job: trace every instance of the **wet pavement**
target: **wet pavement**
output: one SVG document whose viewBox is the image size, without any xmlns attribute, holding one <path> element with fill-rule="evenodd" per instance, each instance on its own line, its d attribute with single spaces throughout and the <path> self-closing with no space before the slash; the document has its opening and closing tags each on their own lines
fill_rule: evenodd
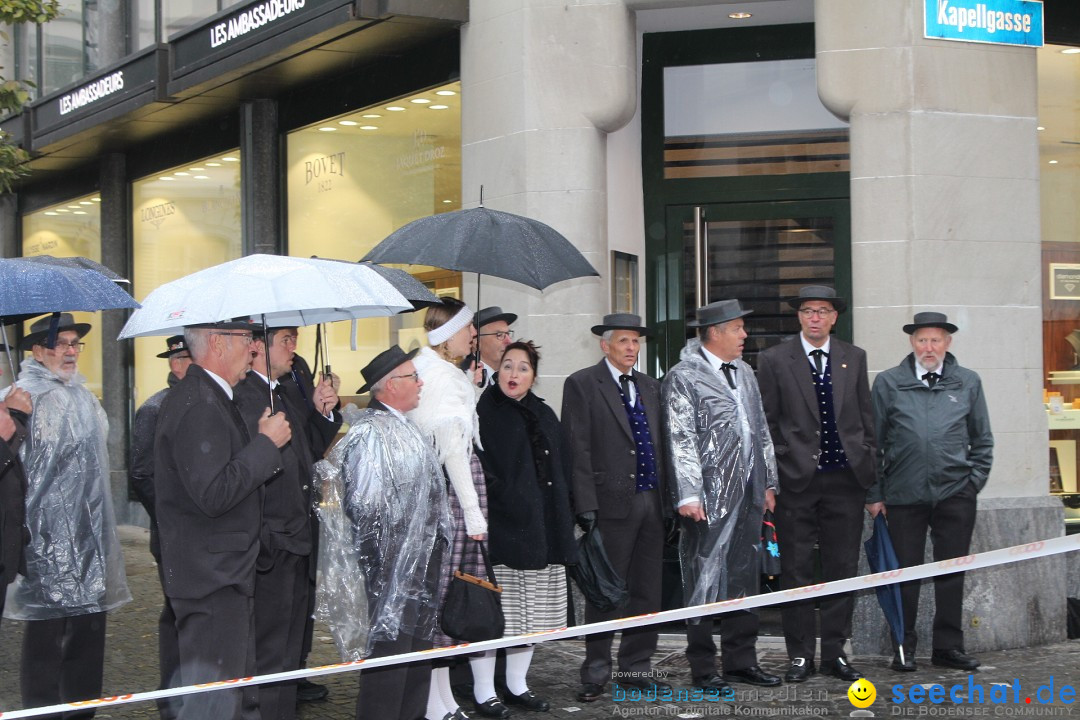
<svg viewBox="0 0 1080 720">
<path fill-rule="evenodd" d="M 654 662 L 654 674 L 674 687 L 676 695 L 669 699 L 642 698 L 639 692 L 608 686 L 608 693 L 594 703 L 577 702 L 578 670 L 585 653 L 582 640 L 552 641 L 537 646 L 529 677 L 531 689 L 551 702 L 550 720 L 583 720 L 618 717 L 869 717 L 1080 717 L 1075 688 L 1080 682 L 1080 640 L 1039 647 L 984 653 L 978 657 L 984 665 L 975 674 L 933 667 L 927 657 L 917 657 L 919 671 L 901 674 L 888 669 L 889 657 L 852 656 L 852 664 L 864 673 L 876 688 L 876 700 L 866 709 L 857 709 L 849 699 L 847 682 L 816 675 L 803 684 L 766 688 L 735 685 L 732 700 L 712 700 L 691 693 L 683 639 L 678 633 L 663 634 Z M 156 622 L 162 598 L 154 562 L 147 550 L 148 533 L 140 528 L 122 527 L 121 532 L 133 602 L 110 615 L 106 644 L 105 695 L 154 689 L 157 682 Z M 23 624 L 5 620 L 0 626 L 0 711 L 18 709 L 18 672 Z M 327 700 L 299 705 L 300 719 L 353 718 L 357 686 L 356 672 L 319 679 L 331 690 Z M 788 663 L 781 638 L 764 636 L 759 641 L 760 665 L 781 675 Z M 318 626 L 309 666 L 337 663 L 340 659 L 326 629 Z M 157 718 L 157 710 L 151 702 L 99 709 L 97 718 Z M 529 711 L 515 711 L 515 716 L 532 716 Z"/>
</svg>

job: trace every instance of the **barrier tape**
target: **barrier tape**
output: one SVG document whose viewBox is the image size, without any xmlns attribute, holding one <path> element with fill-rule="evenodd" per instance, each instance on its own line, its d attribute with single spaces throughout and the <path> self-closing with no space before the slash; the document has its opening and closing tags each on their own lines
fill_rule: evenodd
<svg viewBox="0 0 1080 720">
<path fill-rule="evenodd" d="M 97 699 L 18 710 L 0 712 L 0 718 L 26 718 L 86 708 L 97 708 L 149 701 L 222 689 L 325 676 L 421 660 L 427 661 L 490 650 L 664 623 L 717 614 L 735 610 L 746 610 L 789 602 L 890 585 L 898 582 L 924 579 L 960 571 L 968 571 L 1080 550 L 1080 535 L 1066 536 L 900 569 L 725 601 L 535 633 L 395 655 L 243 678 L 152 691 L 124 694 Z"/>
</svg>

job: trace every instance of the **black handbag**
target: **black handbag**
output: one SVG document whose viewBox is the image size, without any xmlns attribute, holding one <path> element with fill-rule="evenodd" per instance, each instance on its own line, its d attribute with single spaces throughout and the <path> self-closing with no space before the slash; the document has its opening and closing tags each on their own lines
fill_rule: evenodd
<svg viewBox="0 0 1080 720">
<path fill-rule="evenodd" d="M 502 588 L 498 586 L 484 543 L 480 541 L 473 541 L 478 543 L 487 575 L 487 580 L 463 572 L 465 556 L 463 551 L 461 565 L 454 573 L 447 590 L 440 620 L 440 628 L 449 637 L 469 642 L 475 642 L 500 638 L 504 635 L 505 619 L 501 605 Z"/>
</svg>

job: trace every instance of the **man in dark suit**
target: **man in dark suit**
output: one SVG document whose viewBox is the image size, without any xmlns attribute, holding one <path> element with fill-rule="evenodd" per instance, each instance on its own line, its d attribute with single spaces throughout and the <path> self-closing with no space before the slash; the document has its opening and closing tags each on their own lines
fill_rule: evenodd
<svg viewBox="0 0 1080 720">
<path fill-rule="evenodd" d="M 154 448 L 156 504 L 166 591 L 176 616 L 182 685 L 253 676 L 256 669 L 253 601 L 265 483 L 283 472 L 282 449 L 292 436 L 284 413 L 272 415 L 266 406 L 251 434 L 234 402 L 233 387 L 245 377 L 251 361 L 252 323 L 239 321 L 185 328 L 185 340 L 193 360 L 184 379 L 169 392 L 160 410 Z M 218 690 L 186 696 L 180 712 L 180 720 L 212 718 L 260 718 L 255 687 Z"/>
<path fill-rule="evenodd" d="M 564 385 L 562 421 L 570 439 L 573 466 L 572 489 L 579 524 L 585 532 L 595 526 L 601 531 L 605 549 L 615 570 L 626 580 L 631 600 L 627 608 L 603 613 L 590 604 L 585 607 L 586 623 L 659 611 L 661 603 L 661 571 L 664 531 L 664 463 L 660 401 L 660 382 L 633 369 L 640 351 L 640 338 L 649 334 L 637 314 L 617 313 L 605 316 L 602 324 L 592 327 L 593 334 L 601 336 L 600 347 L 606 358 L 569 376 Z M 648 689 L 655 685 L 659 691 L 669 686 L 652 678 L 650 659 L 657 646 L 658 634 L 654 626 L 623 632 L 618 655 L 618 685 Z M 586 657 L 580 672 L 582 687 L 578 697 L 584 703 L 599 699 L 611 674 L 611 650 L 614 632 L 591 634 L 586 641 Z"/>
<path fill-rule="evenodd" d="M 785 590 L 815 583 L 814 544 L 819 546 L 823 582 L 853 577 L 857 571 L 866 492 L 876 481 L 874 425 L 865 351 L 829 335 L 838 315 L 847 305 L 829 286 L 806 286 L 788 303 L 797 310 L 801 331 L 798 336 L 762 352 L 758 358 L 758 376 L 762 399 L 774 446 L 781 490 L 777 497 L 775 520 L 781 556 L 781 583 Z M 849 633 L 855 598 L 848 592 L 820 600 L 821 671 L 850 683 L 863 676 L 848 663 L 843 649 Z M 814 600 L 788 603 L 782 607 L 783 628 L 791 665 L 785 675 L 786 682 L 803 682 L 815 672 L 816 627 Z"/>
<path fill-rule="evenodd" d="M 296 327 L 266 328 L 265 333 L 256 333 L 253 345 L 252 369 L 234 389 L 236 402 L 251 434 L 256 434 L 258 422 L 273 393 L 275 409 L 284 413 L 295 433 L 281 451 L 284 471 L 265 484 L 260 555 L 257 562 L 254 600 L 257 673 L 268 674 L 299 669 L 309 603 L 309 561 L 313 547 L 309 509 L 312 503 L 312 466 L 316 459 L 308 441 L 307 426 L 313 420 L 306 405 L 296 406 L 278 379 L 290 374 L 298 336 Z M 295 717 L 297 683 L 263 684 L 259 686 L 259 707 L 263 717 L 284 720 Z M 334 424 L 333 409 L 338 398 L 327 382 L 314 389 L 318 407 L 330 409 L 330 418 L 320 414 L 317 420 L 328 426 Z"/>
</svg>

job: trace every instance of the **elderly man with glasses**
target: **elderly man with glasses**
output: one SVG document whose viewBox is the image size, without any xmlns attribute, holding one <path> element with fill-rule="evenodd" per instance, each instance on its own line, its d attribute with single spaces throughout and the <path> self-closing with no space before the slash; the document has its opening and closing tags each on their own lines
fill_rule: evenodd
<svg viewBox="0 0 1080 720">
<path fill-rule="evenodd" d="M 166 592 L 176 617 L 180 667 L 177 684 L 189 685 L 252 676 L 256 672 L 254 596 L 266 483 L 284 472 L 282 449 L 291 439 L 291 428 L 283 413 L 271 414 L 268 406 L 249 430 L 234 401 L 233 387 L 246 377 L 252 358 L 252 331 L 258 327 L 245 320 L 186 327 L 183 337 L 193 361 L 184 379 L 171 389 L 161 406 L 154 446 L 157 517 Z M 245 687 L 185 696 L 178 718 L 260 718 L 256 687 Z"/>
<path fill-rule="evenodd" d="M 78 374 L 78 362 L 90 324 L 76 323 L 71 314 L 63 313 L 37 320 L 19 346 L 33 355 L 23 362 L 17 385 L 34 399 L 28 432 L 20 452 L 27 479 L 25 518 L 30 537 L 24 552 L 25 568 L 12 586 L 5 617 L 27 621 L 23 642 L 21 685 L 23 707 L 32 707 L 101 697 L 107 612 L 130 601 L 121 549 L 116 536 L 106 444 L 108 424 L 104 410 Z"/>
</svg>

